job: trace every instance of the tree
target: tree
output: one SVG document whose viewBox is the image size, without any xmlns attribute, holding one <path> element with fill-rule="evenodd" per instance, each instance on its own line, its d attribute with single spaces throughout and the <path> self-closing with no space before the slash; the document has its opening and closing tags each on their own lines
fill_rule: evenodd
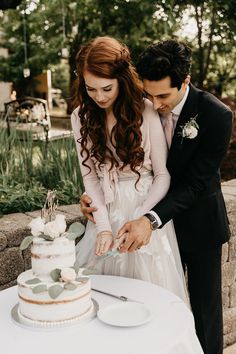
<svg viewBox="0 0 236 354">
<path fill-rule="evenodd" d="M 169 38 L 174 38 L 186 41 L 193 50 L 192 81 L 200 87 L 206 87 L 216 91 L 221 94 L 229 84 L 235 80 L 235 55 L 230 55 L 235 52 L 236 19 L 236 0 L 205 1 L 201 0 L 180 1 L 168 0 L 159 1 L 141 0 L 82 0 L 78 1 L 64 0 L 23 0 L 20 6 L 15 10 L 6 10 L 0 20 L 0 26 L 4 30 L 3 46 L 9 49 L 10 57 L 1 60 L 0 79 L 14 82 L 18 92 L 32 94 L 34 86 L 34 77 L 45 69 L 50 68 L 61 61 L 63 49 L 67 48 L 69 55 L 68 59 L 70 68 L 70 83 L 74 80 L 75 58 L 76 53 L 82 44 L 94 37 L 101 35 L 110 35 L 125 42 L 130 48 L 134 62 L 141 51 L 152 42 Z M 183 20 L 187 16 L 186 23 L 194 19 L 196 27 L 196 33 L 190 38 L 182 29 L 186 27 Z M 23 77 L 23 69 L 27 64 L 31 71 L 31 75 L 28 79 Z M 27 49 L 27 59 L 24 58 Z M 25 30 L 25 41 L 23 36 Z"/>
<path fill-rule="evenodd" d="M 213 91 L 221 97 L 223 89 L 227 82 L 235 79 L 235 66 L 236 62 L 235 55 L 231 55 L 235 52 L 236 26 L 236 0 L 207 1 L 193 0 L 187 3 L 184 1 L 178 1 L 178 9 L 179 16 L 183 15 L 187 10 L 190 18 L 195 18 L 197 28 L 196 35 L 189 43 L 193 50 L 193 58 L 194 62 L 193 71 L 193 78 L 198 87 L 204 87 Z M 188 37 L 184 38 L 189 41 Z"/>
<path fill-rule="evenodd" d="M 75 67 L 75 54 L 83 43 L 98 35 L 110 35 L 120 39 L 129 45 L 135 59 L 140 51 L 155 38 L 160 38 L 160 33 L 166 33 L 166 25 L 164 20 L 158 21 L 154 15 L 158 1 L 151 2 L 147 0 L 116 0 L 111 2 L 103 0 L 82 0 L 78 3 L 65 0 L 24 0 L 17 10 L 9 10 L 1 20 L 1 26 L 4 30 L 5 38 L 2 43 L 9 51 L 10 55 L 8 59 L 3 59 L 0 74 L 1 79 L 14 82 L 17 90 L 22 93 L 31 94 L 34 88 L 34 82 L 32 78 L 48 67 L 60 61 L 62 49 L 68 47 L 70 55 L 69 60 L 71 76 L 72 81 Z M 24 78 L 22 73 L 25 66 L 30 68 L 32 75 L 28 78 Z M 24 56 L 27 50 L 27 58 Z M 25 31 L 25 38 L 22 37 Z"/>
</svg>

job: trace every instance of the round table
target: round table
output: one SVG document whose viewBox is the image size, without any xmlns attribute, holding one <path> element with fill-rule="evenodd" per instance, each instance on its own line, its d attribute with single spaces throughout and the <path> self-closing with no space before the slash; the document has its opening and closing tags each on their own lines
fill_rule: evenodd
<svg viewBox="0 0 236 354">
<path fill-rule="evenodd" d="M 183 301 L 168 291 L 154 284 L 128 278 L 102 275 L 92 275 L 91 279 L 93 288 L 119 295 L 123 295 L 144 303 L 151 307 L 154 315 L 151 321 L 143 325 L 135 327 L 118 327 L 108 325 L 95 318 L 88 322 L 71 327 L 48 329 L 50 330 L 25 328 L 18 325 L 11 319 L 11 310 L 18 301 L 17 288 L 13 287 L 0 292 L 0 321 L 1 337 L 0 350 L 2 354 L 101 354 L 204 354 L 195 333 L 193 318 L 192 314 Z M 93 291 L 92 296 L 98 303 L 100 308 L 121 301 L 110 296 Z"/>
</svg>

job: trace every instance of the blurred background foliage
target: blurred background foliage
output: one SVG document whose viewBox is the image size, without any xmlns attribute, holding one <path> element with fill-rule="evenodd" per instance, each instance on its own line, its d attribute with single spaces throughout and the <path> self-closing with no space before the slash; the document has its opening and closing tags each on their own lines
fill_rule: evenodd
<svg viewBox="0 0 236 354">
<path fill-rule="evenodd" d="M 57 198 L 60 204 L 69 204 L 78 203 L 79 196 L 83 191 L 83 186 L 73 137 L 48 142 L 47 144 L 43 141 L 36 142 L 31 139 L 23 140 L 18 140 L 17 131 L 12 128 L 10 136 L 5 129 L 0 129 L 0 215 L 16 212 L 23 212 L 41 209 L 48 190 L 56 190 Z"/>
<path fill-rule="evenodd" d="M 64 97 L 69 103 L 72 84 L 75 78 L 75 56 L 80 46 L 92 38 L 102 35 L 110 35 L 126 43 L 130 49 L 134 63 L 147 45 L 157 41 L 172 38 L 184 41 L 191 47 L 193 52 L 192 77 L 191 81 L 200 88 L 206 89 L 219 97 L 235 111 L 236 75 L 236 0 L 203 1 L 199 0 L 180 1 L 168 0 L 151 1 L 147 0 L 80 0 L 76 1 L 66 0 L 0 0 L 0 47 L 7 48 L 9 55 L 0 57 L 0 81 L 12 82 L 18 96 L 33 95 L 36 82 L 35 77 L 47 69 L 51 69 L 53 86 L 61 89 Z M 0 214 L 5 213 L 34 210 L 41 208 L 47 189 L 57 189 L 61 204 L 77 203 L 83 188 L 73 139 L 51 142 L 47 146 L 43 144 L 35 146 L 31 141 L 19 142 L 13 132 L 10 137 L 0 130 Z M 228 153 L 223 163 L 222 174 L 224 180 L 236 177 L 236 127 L 235 127 Z M 26 78 L 23 75 L 23 68 L 30 68 L 30 76 Z"/>
<path fill-rule="evenodd" d="M 65 0 L 28 0 L 16 1 L 12 0 L 7 3 L 20 3 L 16 8 L 2 11 L 0 15 L 0 26 L 2 33 L 0 45 L 9 49 L 10 57 L 1 59 L 0 80 L 12 81 L 20 92 L 30 94 L 33 87 L 33 78 L 47 68 L 55 71 L 63 56 L 63 50 L 68 50 L 69 78 L 66 74 L 60 84 L 64 92 L 68 94 L 70 85 L 74 78 L 74 70 L 75 54 L 83 43 L 94 37 L 101 35 L 111 35 L 125 42 L 131 50 L 134 63 L 139 53 L 150 43 L 169 38 L 175 38 L 187 42 L 193 51 L 192 81 L 199 87 L 208 89 L 219 96 L 223 94 L 235 96 L 236 60 L 236 0 L 205 1 L 197 0 L 182 1 L 166 0 L 157 1 L 143 0 L 81 0 L 77 1 Z M 31 76 L 25 80 L 22 74 L 23 69 L 26 64 L 24 56 L 25 45 L 24 40 L 24 23 L 25 21 L 27 48 L 27 64 L 31 71 Z"/>
</svg>

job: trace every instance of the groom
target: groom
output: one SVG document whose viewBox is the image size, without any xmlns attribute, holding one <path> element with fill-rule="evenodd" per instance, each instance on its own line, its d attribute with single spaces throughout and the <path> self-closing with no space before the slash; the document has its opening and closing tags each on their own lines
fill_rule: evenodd
<svg viewBox="0 0 236 354">
<path fill-rule="evenodd" d="M 131 252 L 148 243 L 153 229 L 160 228 L 173 218 L 183 266 L 187 270 L 188 283 L 191 305 L 195 320 L 196 331 L 205 354 L 223 354 L 223 332 L 221 286 L 221 252 L 222 246 L 229 238 L 228 220 L 221 190 L 219 168 L 221 162 L 226 153 L 232 129 L 232 114 L 230 110 L 212 95 L 197 89 L 190 82 L 191 51 L 185 44 L 170 40 L 149 46 L 141 55 L 137 67 L 139 73 L 143 81 L 146 96 L 153 102 L 153 106 L 160 114 L 169 148 L 167 167 L 171 175 L 171 184 L 169 192 L 149 213 L 136 220 L 126 223 L 119 232 L 118 238 L 127 232 L 128 236 L 121 248 L 121 252 Z M 85 195 L 82 199 L 83 212 L 87 215 L 95 209 L 85 206 L 91 200 Z"/>
<path fill-rule="evenodd" d="M 121 250 L 123 252 L 129 251 L 148 243 L 152 229 L 161 227 L 171 219 L 173 219 L 183 266 L 187 270 L 189 294 L 197 333 L 205 354 L 223 354 L 223 332 L 221 286 L 221 256 L 222 246 L 229 238 L 229 229 L 225 206 L 221 190 L 219 167 L 222 160 L 226 153 L 231 134 L 232 124 L 232 113 L 228 108 L 212 95 L 198 89 L 189 83 L 189 76 L 191 61 L 191 50 L 185 45 L 172 39 L 149 46 L 141 55 L 137 67 L 138 72 L 143 80 L 144 88 L 146 95 L 153 103 L 154 108 L 159 112 L 169 147 L 167 166 L 171 176 L 171 185 L 168 193 L 149 213 L 139 219 L 126 223 L 120 231 L 119 236 L 128 231 L 128 236 Z"/>
</svg>

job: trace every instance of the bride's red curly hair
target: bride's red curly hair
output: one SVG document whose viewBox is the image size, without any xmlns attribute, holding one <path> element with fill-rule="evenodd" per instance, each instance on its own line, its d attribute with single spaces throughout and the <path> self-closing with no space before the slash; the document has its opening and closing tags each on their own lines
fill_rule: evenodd
<svg viewBox="0 0 236 354">
<path fill-rule="evenodd" d="M 99 167 L 110 159 L 111 167 L 120 165 L 107 145 L 107 135 L 105 110 L 100 107 L 88 96 L 83 75 L 86 70 L 96 76 L 109 79 L 117 79 L 119 87 L 119 94 L 113 106 L 113 112 L 117 122 L 112 130 L 111 137 L 111 141 L 115 141 L 114 147 L 117 155 L 123 164 L 122 168 L 129 164 L 132 171 L 138 174 L 138 181 L 140 177 L 138 169 L 142 164 L 144 159 L 144 152 L 141 146 L 142 137 L 140 128 L 143 121 L 142 113 L 144 108 L 142 85 L 132 64 L 128 48 L 117 40 L 107 36 L 95 38 L 82 47 L 77 54 L 76 59 L 76 64 L 78 77 L 75 83 L 75 105 L 79 107 L 79 115 L 81 123 L 81 138 L 79 142 L 81 143 L 81 156 L 85 156 L 83 163 L 85 166 L 89 156 L 94 157 L 99 163 Z M 88 150 L 88 139 L 92 147 Z"/>
</svg>

